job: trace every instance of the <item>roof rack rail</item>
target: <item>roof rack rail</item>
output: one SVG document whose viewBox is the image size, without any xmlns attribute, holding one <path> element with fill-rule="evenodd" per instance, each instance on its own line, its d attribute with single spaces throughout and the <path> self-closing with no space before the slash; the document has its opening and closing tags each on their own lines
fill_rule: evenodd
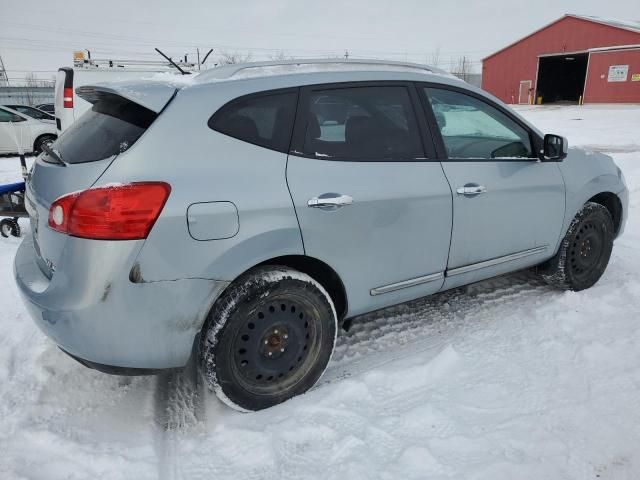
<svg viewBox="0 0 640 480">
<path fill-rule="evenodd" d="M 237 74 L 251 69 L 268 67 L 295 66 L 329 65 L 338 64 L 344 65 L 381 66 L 388 66 L 402 69 L 419 70 L 429 73 L 449 75 L 444 71 L 434 67 L 415 63 L 370 59 L 300 59 L 253 62 L 226 65 L 213 68 L 201 72 L 199 76 L 201 80 L 210 79 L 229 79 Z"/>
</svg>

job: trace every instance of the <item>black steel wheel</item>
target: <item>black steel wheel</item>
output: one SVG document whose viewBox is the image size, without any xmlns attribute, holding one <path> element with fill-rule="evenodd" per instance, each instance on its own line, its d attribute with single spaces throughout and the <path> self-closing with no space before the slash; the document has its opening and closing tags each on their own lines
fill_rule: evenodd
<svg viewBox="0 0 640 480">
<path fill-rule="evenodd" d="M 212 311 L 203 331 L 201 349 L 201 364 L 209 384 L 224 403 L 241 410 L 258 410 L 272 406 L 304 392 L 313 386 L 321 376 L 330 358 L 334 346 L 337 327 L 337 320 L 332 300 L 323 288 L 312 278 L 295 270 L 281 267 L 261 267 L 240 279 L 228 288 Z"/>
<path fill-rule="evenodd" d="M 613 247 L 614 231 L 613 221 L 609 212 L 604 206 L 589 201 L 576 216 L 571 224 L 556 256 L 540 268 L 545 280 L 552 285 L 565 289 L 577 291 L 589 288 L 597 282 L 604 272 L 608 264 Z"/>
</svg>

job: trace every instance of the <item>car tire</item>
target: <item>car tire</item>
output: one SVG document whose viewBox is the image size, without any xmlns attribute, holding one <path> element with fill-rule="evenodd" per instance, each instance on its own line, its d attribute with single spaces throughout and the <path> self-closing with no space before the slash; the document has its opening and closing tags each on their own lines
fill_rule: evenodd
<svg viewBox="0 0 640 480">
<path fill-rule="evenodd" d="M 587 202 L 572 221 L 556 255 L 540 267 L 539 271 L 547 283 L 560 289 L 578 291 L 590 288 L 600 279 L 608 264 L 613 247 L 614 227 L 611 215 L 605 207 L 597 203 Z"/>
<path fill-rule="evenodd" d="M 21 230 L 17 219 L 11 219 L 7 218 L 0 221 L 0 235 L 6 238 L 10 236 L 10 235 L 16 237 L 20 237 L 21 233 Z"/>
<path fill-rule="evenodd" d="M 0 235 L 5 238 L 8 238 L 12 233 L 13 224 L 11 219 L 4 219 L 0 221 Z"/>
<path fill-rule="evenodd" d="M 43 144 L 44 145 L 48 144 L 49 145 L 55 141 L 57 137 L 54 135 L 40 135 L 42 136 L 38 137 L 34 143 L 34 153 L 38 154 L 42 152 L 43 148 Z"/>
<path fill-rule="evenodd" d="M 10 220 L 12 225 L 11 235 L 15 237 L 20 237 L 21 235 L 21 229 L 18 222 L 17 218 L 13 218 L 15 219 Z"/>
<path fill-rule="evenodd" d="M 267 266 L 254 269 L 232 283 L 217 301 L 207 319 L 201 335 L 200 354 L 201 369 L 208 383 L 220 400 L 234 409 L 242 411 L 255 411 L 270 407 L 309 390 L 320 378 L 329 362 L 335 345 L 337 329 L 337 316 L 332 299 L 323 287 L 309 276 L 296 270 L 278 266 Z"/>
</svg>

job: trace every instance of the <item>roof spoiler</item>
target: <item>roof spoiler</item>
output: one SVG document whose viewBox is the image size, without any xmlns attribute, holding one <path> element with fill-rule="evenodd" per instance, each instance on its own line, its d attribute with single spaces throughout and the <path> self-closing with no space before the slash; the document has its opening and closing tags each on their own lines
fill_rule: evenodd
<svg viewBox="0 0 640 480">
<path fill-rule="evenodd" d="M 77 95 L 88 102 L 93 104 L 107 95 L 116 95 L 146 108 L 156 113 L 160 113 L 163 109 L 175 95 L 178 89 L 175 85 L 165 82 L 144 81 L 138 80 L 139 81 L 112 82 L 103 84 L 87 85 L 79 87 L 75 90 Z"/>
</svg>

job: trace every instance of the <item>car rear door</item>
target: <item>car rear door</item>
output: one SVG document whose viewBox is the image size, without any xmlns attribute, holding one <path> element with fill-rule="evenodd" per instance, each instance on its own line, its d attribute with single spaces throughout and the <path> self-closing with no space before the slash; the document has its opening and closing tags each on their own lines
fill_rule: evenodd
<svg viewBox="0 0 640 480">
<path fill-rule="evenodd" d="M 539 263 L 552 256 L 563 224 L 565 199 L 564 181 L 556 162 L 542 162 L 537 158 L 538 141 L 529 127 L 507 111 L 484 97 L 464 89 L 439 85 L 424 85 L 419 88 L 433 130 L 437 132 L 436 143 L 444 171 L 453 191 L 453 227 L 445 288 L 450 288 Z"/>
<path fill-rule="evenodd" d="M 308 87 L 301 90 L 292 145 L 287 163 L 287 179 L 301 230 L 306 255 L 322 260 L 334 268 L 344 282 L 348 297 L 348 316 L 419 297 L 437 291 L 443 282 L 450 238 L 452 202 L 450 189 L 439 162 L 432 161 L 434 154 L 432 143 L 423 144 L 419 130 L 428 128 L 423 118 L 416 116 L 417 98 L 413 85 L 399 82 L 324 85 Z"/>
</svg>

